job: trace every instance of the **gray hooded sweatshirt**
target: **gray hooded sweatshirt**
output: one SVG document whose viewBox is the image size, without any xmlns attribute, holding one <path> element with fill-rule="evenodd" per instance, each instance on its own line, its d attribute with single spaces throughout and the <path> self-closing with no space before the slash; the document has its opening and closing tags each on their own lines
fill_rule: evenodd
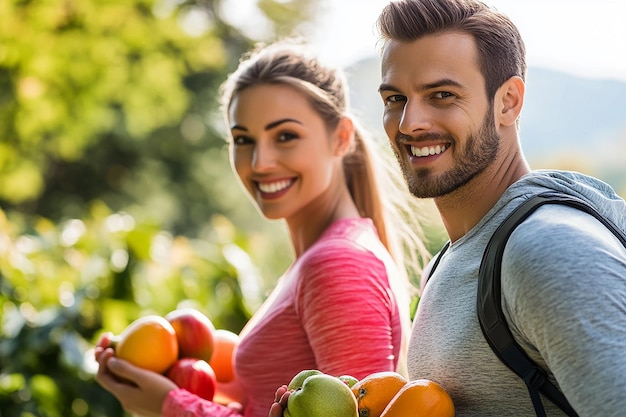
<svg viewBox="0 0 626 417">
<path fill-rule="evenodd" d="M 609 417 L 626 416 L 626 250 L 612 233 L 591 215 L 571 207 L 549 204 L 539 208 L 512 233 L 504 252 L 502 266 L 502 302 L 505 316 L 515 338 L 533 360 L 544 368 L 580 416 Z M 497 227 L 521 202 L 539 193 L 554 190 L 585 200 L 626 232 L 626 204 L 606 183 L 578 173 L 559 171 L 534 171 L 513 184 L 477 225 L 448 249 L 425 287 L 414 321 L 408 355 L 409 375 L 411 379 L 427 378 L 442 384 L 454 399 L 457 416 L 535 416 L 534 410 L 525 383 L 499 361 L 485 340 L 477 318 L 476 307 L 478 270 L 486 244 Z M 554 404 L 542 397 L 548 416 L 564 416 Z"/>
</svg>

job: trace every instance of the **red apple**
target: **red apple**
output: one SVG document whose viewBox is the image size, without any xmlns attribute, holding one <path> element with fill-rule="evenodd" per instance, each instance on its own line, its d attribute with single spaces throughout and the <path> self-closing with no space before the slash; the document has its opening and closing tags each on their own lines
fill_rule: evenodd
<svg viewBox="0 0 626 417">
<path fill-rule="evenodd" d="M 167 372 L 167 377 L 177 384 L 181 388 L 185 389 L 191 393 L 207 400 L 212 401 L 215 393 L 217 383 L 214 371 L 206 361 L 200 359 L 190 358 L 183 358 L 178 360 Z"/>
<path fill-rule="evenodd" d="M 215 328 L 210 319 L 198 310 L 191 308 L 180 308 L 169 313 L 164 317 L 173 325 L 178 339 L 179 353 L 179 358 L 190 357 L 200 359 L 209 362 L 214 351 L 215 339 Z"/>
</svg>

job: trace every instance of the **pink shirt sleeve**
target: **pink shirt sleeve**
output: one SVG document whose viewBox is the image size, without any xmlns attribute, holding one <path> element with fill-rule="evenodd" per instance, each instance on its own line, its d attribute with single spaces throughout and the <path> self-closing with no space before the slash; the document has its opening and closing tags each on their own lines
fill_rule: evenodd
<svg viewBox="0 0 626 417">
<path fill-rule="evenodd" d="M 207 417 L 239 417 L 242 415 L 231 408 L 209 401 L 203 399 L 183 389 L 177 389 L 169 392 L 164 401 L 162 408 L 162 413 L 163 417 L 196 417 L 200 416 Z"/>
<path fill-rule="evenodd" d="M 390 293 L 386 269 L 384 263 L 370 252 L 357 246 L 346 247 L 345 242 L 338 242 L 336 247 L 332 241 L 327 241 L 324 247 L 316 252 L 315 258 L 308 259 L 301 271 L 303 276 L 297 294 L 296 310 L 307 335 L 319 369 L 326 373 L 337 376 L 348 373 L 359 379 L 363 378 L 374 370 L 394 370 L 397 362 L 395 355 L 400 342 L 399 337 L 401 330 L 397 321 L 395 330 L 392 316 L 397 308 Z"/>
</svg>

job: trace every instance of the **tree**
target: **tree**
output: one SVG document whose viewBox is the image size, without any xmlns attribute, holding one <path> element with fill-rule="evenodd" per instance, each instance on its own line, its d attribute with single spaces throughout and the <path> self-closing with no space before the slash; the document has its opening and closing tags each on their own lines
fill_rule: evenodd
<svg viewBox="0 0 626 417">
<path fill-rule="evenodd" d="M 3 93 L 0 97 L 0 204 L 6 210 L 44 216 L 55 221 L 81 216 L 91 201 L 100 200 L 115 210 L 128 210 L 134 215 L 154 219 L 175 233 L 192 234 L 202 229 L 213 212 L 228 214 L 241 198 L 225 156 L 225 135 L 218 107 L 218 87 L 253 42 L 224 20 L 220 0 L 169 1 L 135 0 L 39 2 L 13 0 L 0 4 L 0 83 Z M 274 29 L 267 34 L 268 38 L 294 32 L 303 19 L 312 12 L 314 1 L 259 1 L 260 8 Z"/>
<path fill-rule="evenodd" d="M 258 217 L 245 201 L 228 165 L 222 124 L 216 89 L 254 41 L 224 19 L 222 6 L 231 0 L 78 0 L 52 1 L 11 0 L 0 3 L 0 262 L 0 320 L 0 416 L 114 416 L 123 414 L 118 402 L 94 383 L 89 350 L 101 330 L 119 332 L 133 319 L 147 313 L 163 314 L 183 304 L 203 310 L 219 327 L 238 331 L 264 296 L 265 286 L 250 254 L 266 258 L 263 267 L 281 269 L 292 255 L 281 253 L 280 241 L 269 245 L 257 241 Z M 269 1 L 259 2 L 261 14 L 270 27 L 266 40 L 295 31 L 305 16 L 313 16 L 315 0 Z"/>
</svg>

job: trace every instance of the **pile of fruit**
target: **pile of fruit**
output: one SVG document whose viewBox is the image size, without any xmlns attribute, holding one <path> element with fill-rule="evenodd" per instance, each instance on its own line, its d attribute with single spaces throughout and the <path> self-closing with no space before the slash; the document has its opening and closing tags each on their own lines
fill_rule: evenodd
<svg viewBox="0 0 626 417">
<path fill-rule="evenodd" d="M 205 399 L 225 403 L 241 400 L 221 392 L 218 383 L 229 383 L 234 381 L 233 356 L 239 341 L 238 335 L 225 329 L 216 329 L 208 317 L 196 309 L 182 308 L 172 311 L 165 316 L 153 315 L 143 316 L 133 322 L 111 341 L 116 356 L 142 368 L 166 375 L 179 386 Z"/>
<path fill-rule="evenodd" d="M 216 329 L 208 317 L 193 308 L 176 309 L 163 317 L 156 315 L 148 315 L 135 320 L 110 342 L 117 356 L 143 368 L 166 375 L 180 387 L 205 399 L 225 404 L 232 402 L 241 402 L 241 397 L 234 396 L 232 389 L 220 391 L 224 387 L 236 382 L 233 366 L 233 356 L 239 341 L 238 335 L 223 329 Z M 287 386 L 291 392 L 283 417 L 454 417 L 454 406 L 452 400 L 443 387 L 431 380 L 423 379 L 409 381 L 397 372 L 380 372 L 371 374 L 360 380 L 348 375 L 335 377 L 314 369 L 300 371 Z"/>
<path fill-rule="evenodd" d="M 380 372 L 371 374 L 360 380 L 348 375 L 336 377 L 325 374 L 318 370 L 304 370 L 297 374 L 287 386 L 291 392 L 284 413 L 284 417 L 454 417 L 455 411 L 453 401 L 445 389 L 432 380 L 422 379 L 409 381 L 396 372 Z"/>
</svg>

